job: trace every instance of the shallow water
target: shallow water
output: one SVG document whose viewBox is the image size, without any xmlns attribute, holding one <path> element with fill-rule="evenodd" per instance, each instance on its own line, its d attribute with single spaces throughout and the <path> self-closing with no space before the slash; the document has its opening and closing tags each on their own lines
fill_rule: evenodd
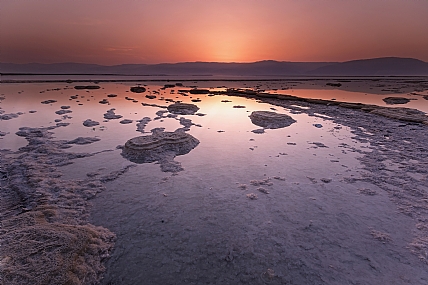
<svg viewBox="0 0 428 285">
<path fill-rule="evenodd" d="M 73 164 L 61 167 L 64 179 L 84 179 L 89 172 L 107 173 L 135 165 L 117 179 L 106 184 L 107 189 L 92 200 L 91 223 L 105 227 L 117 234 L 115 250 L 108 263 L 104 284 L 194 284 L 347 284 L 352 281 L 356 284 L 423 284 L 428 280 L 423 265 L 405 249 L 411 238 L 414 222 L 410 217 L 400 214 L 385 192 L 369 182 L 348 182 L 367 175 L 358 158 L 373 148 L 369 141 L 357 140 L 351 129 L 320 113 L 308 114 L 239 97 L 196 95 L 183 96 L 177 92 L 190 87 L 162 88 L 163 84 L 148 83 L 146 93 L 136 94 L 128 91 L 132 83 L 100 83 L 101 90 L 75 90 L 70 83 L 29 83 L 25 84 L 2 84 L 0 93 L 5 97 L 0 106 L 7 113 L 24 112 L 18 118 L 0 121 L 0 131 L 8 133 L 0 138 L 1 148 L 15 150 L 27 144 L 24 139 L 15 135 L 20 126 L 37 127 L 55 125 L 55 118 L 71 124 L 54 130 L 55 139 L 69 140 L 79 137 L 97 137 L 102 140 L 86 145 L 76 145 L 66 151 L 100 153 L 93 156 L 75 160 Z M 172 104 L 164 99 L 169 99 L 196 104 L 203 116 L 192 115 L 178 116 L 191 119 L 194 124 L 188 132 L 201 143 L 188 154 L 175 157 L 185 170 L 174 174 L 162 172 L 157 163 L 135 164 L 122 157 L 116 146 L 125 144 L 128 139 L 144 134 L 136 131 L 136 121 L 148 116 L 152 119 L 145 128 L 146 135 L 154 128 L 163 127 L 168 132 L 183 127 L 175 118 L 154 119 L 162 108 L 140 105 L 144 103 L 166 106 Z M 276 90 L 277 93 L 350 101 L 366 98 L 357 102 L 381 104 L 381 99 L 391 94 L 374 95 L 320 88 Z M 264 135 L 250 132 L 261 127 L 253 125 L 248 116 L 254 111 L 271 111 L 291 115 L 297 122 L 286 128 L 265 130 Z M 246 83 L 233 82 L 226 87 L 259 87 L 267 90 L 281 86 L 278 82 Z M 373 237 L 372 230 L 389 234 L 394 243 L 383 243 Z M 220 82 L 188 82 L 206 88 L 223 88 Z M 102 115 L 111 108 L 123 118 L 115 120 L 105 120 Z M 61 106 L 70 106 L 68 117 L 55 114 Z M 100 125 L 93 127 L 82 126 L 86 118 L 98 121 Z M 418 95 L 418 108 L 425 111 L 428 101 Z M 370 189 L 376 193 L 375 197 L 361 194 L 360 189 Z M 49 99 L 58 100 L 50 105 L 39 103 Z M 135 120 L 130 124 L 119 124 L 122 119 Z M 156 99 L 145 98 L 148 93 L 157 95 Z M 256 193 L 257 199 L 250 199 L 247 195 Z M 98 103 L 106 97 L 110 104 Z M 113 98 L 108 98 L 107 94 L 118 94 Z M 126 100 L 125 95 L 138 101 Z M 232 108 L 239 104 L 246 108 Z M 201 102 L 190 102 L 198 97 Z M 77 100 L 69 98 L 78 94 Z M 270 193 L 260 192 L 259 187 Z"/>
</svg>

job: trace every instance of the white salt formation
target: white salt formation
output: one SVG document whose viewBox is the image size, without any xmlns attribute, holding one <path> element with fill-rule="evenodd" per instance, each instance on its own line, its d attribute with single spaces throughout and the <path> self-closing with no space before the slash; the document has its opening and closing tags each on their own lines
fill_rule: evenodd
<svg viewBox="0 0 428 285">
<path fill-rule="evenodd" d="M 250 116 L 249 116 L 253 124 L 268 129 L 274 129 L 286 127 L 296 122 L 293 118 L 285 114 L 281 114 L 269 111 L 253 111 Z"/>
<path fill-rule="evenodd" d="M 167 107 L 168 111 L 174 114 L 187 115 L 192 115 L 196 113 L 199 109 L 200 108 L 193 104 L 181 103 L 176 103 L 172 104 Z"/>
<path fill-rule="evenodd" d="M 122 151 L 122 156 L 135 163 L 148 163 L 158 161 L 161 166 L 161 170 L 165 172 L 177 172 L 183 170 L 180 163 L 173 161 L 174 157 L 178 155 L 183 155 L 188 153 L 198 145 L 199 141 L 191 135 L 181 131 L 167 132 L 156 131 L 152 133 L 152 135 L 136 137 L 127 141 Z"/>
</svg>

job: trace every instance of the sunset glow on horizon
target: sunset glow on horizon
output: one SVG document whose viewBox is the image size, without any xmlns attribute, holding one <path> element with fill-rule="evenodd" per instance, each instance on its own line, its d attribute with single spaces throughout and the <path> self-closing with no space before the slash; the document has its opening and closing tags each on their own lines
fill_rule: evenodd
<svg viewBox="0 0 428 285">
<path fill-rule="evenodd" d="M 323 1 L 305 0 L 280 1 L 276 0 L 232 0 L 184 0 L 180 1 L 164 0 L 154 1 L 66 0 L 62 1 L 54 0 L 27 1 L 21 0 L 3 0 L 0 4 L 0 62 L 21 63 L 47 63 L 70 62 L 92 63 L 108 65 L 136 63 L 191 62 L 197 61 L 214 62 L 251 62 L 263 60 L 294 61 L 344 61 L 356 59 L 393 56 L 415 58 L 428 62 L 428 1 L 413 0 L 409 1 L 401 0 L 391 1 L 375 0 L 349 1 L 327 0 Z"/>
</svg>

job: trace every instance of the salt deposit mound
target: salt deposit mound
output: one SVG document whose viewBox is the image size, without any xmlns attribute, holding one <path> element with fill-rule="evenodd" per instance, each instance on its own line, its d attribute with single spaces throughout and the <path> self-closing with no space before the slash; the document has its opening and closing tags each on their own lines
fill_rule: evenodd
<svg viewBox="0 0 428 285">
<path fill-rule="evenodd" d="M 165 172 L 177 172 L 183 170 L 180 163 L 176 162 L 173 160 L 175 156 L 187 154 L 199 144 L 199 140 L 188 134 L 182 131 L 177 131 L 173 132 L 153 132 L 152 135 L 135 137 L 127 141 L 122 151 L 122 156 L 135 163 L 148 163 L 158 161 L 161 166 L 161 170 Z"/>
<path fill-rule="evenodd" d="M 285 114 L 281 114 L 269 111 L 253 111 L 250 116 L 249 116 L 253 124 L 268 129 L 274 129 L 281 128 L 289 126 L 295 122 L 296 122 L 293 118 Z"/>
<path fill-rule="evenodd" d="M 200 108 L 193 104 L 181 103 L 176 103 L 169 105 L 167 108 L 170 113 L 184 115 L 191 115 L 195 113 L 199 110 L 199 109 Z"/>
</svg>

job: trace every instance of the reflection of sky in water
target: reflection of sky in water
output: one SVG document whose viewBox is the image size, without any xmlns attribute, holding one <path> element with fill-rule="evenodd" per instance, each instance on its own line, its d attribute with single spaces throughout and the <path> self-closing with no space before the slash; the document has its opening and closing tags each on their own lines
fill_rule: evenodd
<svg viewBox="0 0 428 285">
<path fill-rule="evenodd" d="M 287 90 L 277 90 L 271 93 L 284 94 L 307 98 L 323 99 L 330 100 L 334 99 L 338 101 L 346 102 L 359 103 L 372 104 L 380 106 L 393 107 L 404 107 L 418 109 L 427 113 L 428 113 L 428 100 L 423 99 L 422 96 L 417 96 L 410 94 L 387 94 L 377 95 L 366 93 L 358 92 L 354 92 L 337 89 L 326 89 L 322 90 L 318 89 L 291 89 Z M 405 97 L 412 100 L 407 104 L 391 105 L 386 104 L 382 99 L 388 97 Z"/>
<path fill-rule="evenodd" d="M 136 121 L 148 116 L 153 120 L 144 128 L 148 132 L 155 127 L 164 127 L 167 132 L 182 127 L 177 120 L 170 118 L 155 120 L 155 113 L 161 108 L 141 105 L 142 102 L 166 106 L 171 103 L 159 98 L 179 100 L 190 104 L 192 99 L 200 98 L 201 102 L 194 103 L 201 109 L 197 112 L 207 114 L 203 116 L 190 115 L 184 116 L 203 127 L 192 126 L 189 133 L 201 141 L 200 145 L 186 155 L 175 159 L 186 163 L 182 166 L 197 167 L 206 164 L 228 165 L 232 168 L 238 165 L 252 167 L 260 164 L 267 158 L 269 162 L 263 162 L 264 167 L 282 168 L 284 163 L 289 168 L 295 169 L 297 175 L 299 168 L 313 173 L 326 161 L 334 168 L 342 168 L 341 159 L 348 161 L 350 156 L 343 153 L 339 146 L 340 142 L 358 146 L 351 138 L 352 134 L 346 128 L 335 129 L 336 124 L 317 117 L 311 117 L 305 114 L 292 114 L 284 108 L 256 102 L 256 100 L 238 97 L 197 95 L 181 96 L 177 91 L 186 87 L 169 88 L 162 90 L 159 85 L 147 85 L 147 92 L 139 94 L 128 92 L 130 83 L 104 83 L 99 85 L 103 88 L 96 90 L 75 90 L 65 83 L 57 84 L 6 84 L 2 91 L 7 97 L 1 104 L 6 113 L 24 112 L 24 114 L 15 119 L 0 122 L 0 130 L 9 133 L 1 140 L 3 148 L 16 149 L 26 144 L 25 140 L 14 134 L 21 126 L 38 127 L 54 125 L 54 120 L 63 117 L 54 113 L 63 105 L 71 106 L 72 113 L 66 114 L 73 118 L 63 120 L 71 125 L 53 130 L 55 138 L 69 140 L 80 136 L 87 137 L 100 137 L 101 141 L 88 145 L 74 146 L 68 151 L 85 152 L 94 152 L 107 149 L 114 150 L 117 145 L 122 145 L 129 139 L 143 134 L 136 131 Z M 258 128 L 248 117 L 252 111 L 261 110 L 272 111 L 271 107 L 277 112 L 291 115 L 297 122 L 283 129 L 267 130 L 265 134 L 255 134 L 250 131 Z M 126 162 L 119 154 L 119 149 L 101 156 L 115 163 L 120 164 Z M 103 113 L 112 108 L 116 108 L 115 113 L 124 116 L 120 119 L 104 122 Z M 92 128 L 85 127 L 81 124 L 86 118 L 100 122 L 100 125 Z M 153 91 L 158 91 L 157 98 L 152 100 L 144 96 Z M 56 99 L 56 103 L 45 105 L 39 102 L 49 99 Z M 318 148 L 312 142 L 323 143 L 330 148 Z M 130 124 L 119 124 L 122 119 L 135 120 Z M 97 103 L 104 98 L 108 99 L 110 105 Z M 136 99 L 138 103 L 123 99 L 127 96 Z M 106 96 L 111 93 L 119 95 L 113 99 Z M 77 100 L 69 100 L 71 95 L 79 95 Z M 323 124 L 323 128 L 314 128 L 315 123 Z M 46 91 L 55 88 L 65 88 L 67 85 L 69 89 Z M 232 108 L 236 105 L 241 105 L 247 108 Z M 37 110 L 34 114 L 27 113 L 30 110 Z M 226 99 L 233 102 L 220 102 Z"/>
</svg>

